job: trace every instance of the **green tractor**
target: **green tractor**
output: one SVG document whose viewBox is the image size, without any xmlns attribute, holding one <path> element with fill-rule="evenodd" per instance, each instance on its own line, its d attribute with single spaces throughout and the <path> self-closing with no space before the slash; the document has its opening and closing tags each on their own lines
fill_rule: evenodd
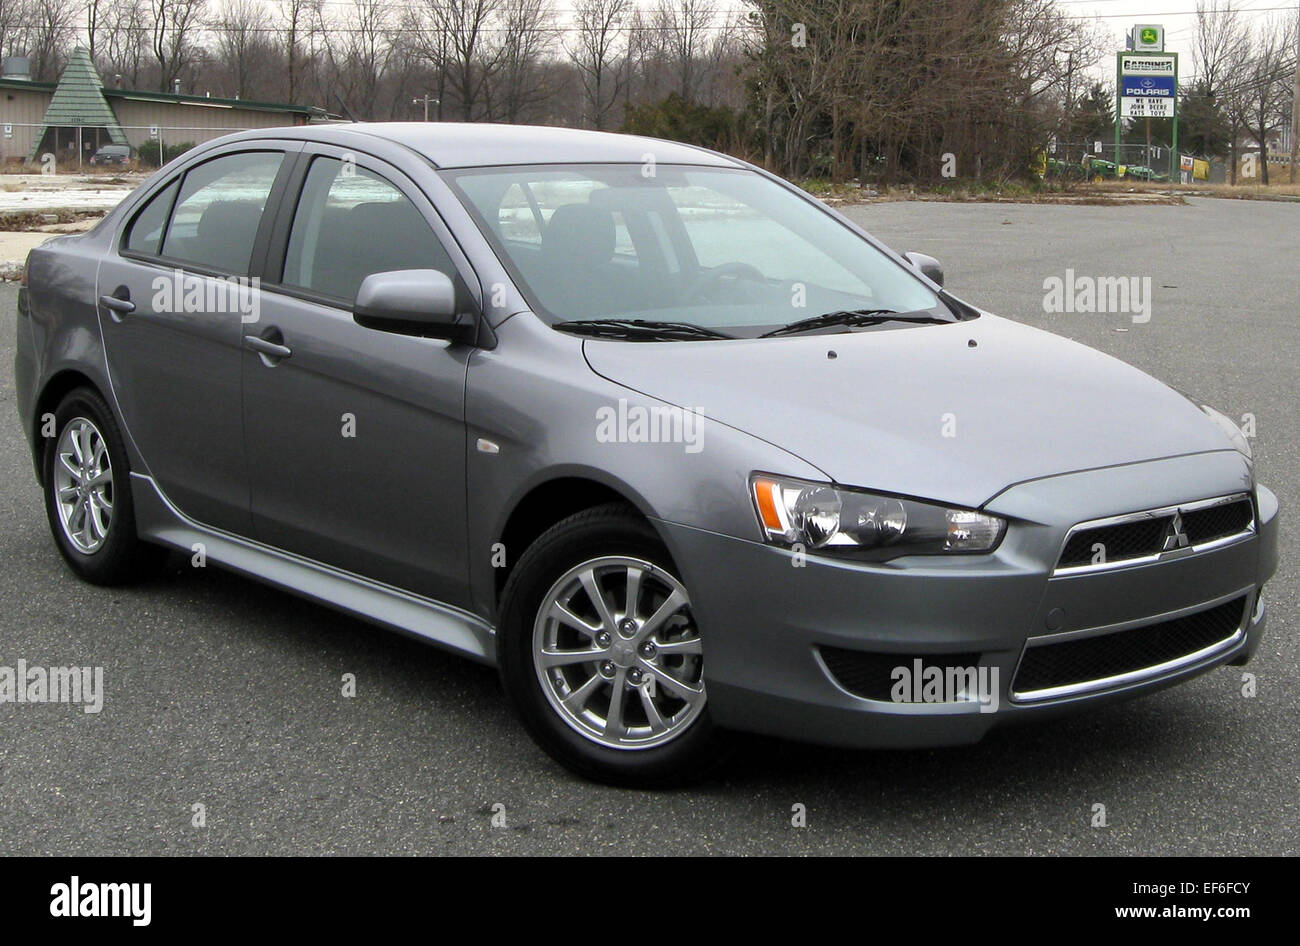
<svg viewBox="0 0 1300 946">
<path fill-rule="evenodd" d="M 1131 178 L 1138 180 L 1156 182 L 1167 182 L 1169 179 L 1168 175 L 1159 172 L 1147 166 L 1136 165 L 1127 167 L 1125 176 Z"/>
<path fill-rule="evenodd" d="M 1099 158 L 1090 157 L 1084 159 L 1083 168 L 1085 178 L 1094 183 L 1100 183 L 1106 180 L 1112 180 L 1120 178 L 1119 167 L 1116 163 Z"/>
</svg>

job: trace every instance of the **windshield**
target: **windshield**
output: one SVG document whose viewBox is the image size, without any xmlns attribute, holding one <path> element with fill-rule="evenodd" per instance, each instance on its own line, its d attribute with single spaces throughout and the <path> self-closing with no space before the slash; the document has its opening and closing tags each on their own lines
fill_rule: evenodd
<svg viewBox="0 0 1300 946">
<path fill-rule="evenodd" d="M 953 317 L 935 293 L 910 272 L 822 210 L 770 180 L 749 170 L 650 165 L 540 165 L 508 168 L 480 168 L 444 172 L 513 273 L 536 311 L 556 322 L 620 319 L 680 323 L 734 336 L 752 336 L 824 313 L 851 311 L 929 313 L 946 321 Z"/>
</svg>

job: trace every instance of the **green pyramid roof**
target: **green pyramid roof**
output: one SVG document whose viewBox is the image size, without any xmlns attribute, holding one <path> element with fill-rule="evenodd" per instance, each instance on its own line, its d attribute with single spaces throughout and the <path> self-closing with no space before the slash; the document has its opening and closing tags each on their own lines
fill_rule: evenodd
<svg viewBox="0 0 1300 946">
<path fill-rule="evenodd" d="M 114 112 L 103 95 L 103 85 L 86 49 L 78 47 L 74 51 L 58 82 L 46 112 L 42 129 L 36 140 L 37 150 L 48 127 L 102 127 L 107 130 L 112 141 L 119 144 L 126 144 L 127 140 Z"/>
</svg>

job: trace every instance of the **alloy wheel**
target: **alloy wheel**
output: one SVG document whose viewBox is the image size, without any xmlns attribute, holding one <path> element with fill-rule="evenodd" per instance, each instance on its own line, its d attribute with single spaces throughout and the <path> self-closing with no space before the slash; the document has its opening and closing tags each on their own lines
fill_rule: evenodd
<svg viewBox="0 0 1300 946">
<path fill-rule="evenodd" d="M 51 487 L 64 535 L 76 550 L 87 555 L 95 553 L 105 542 L 112 523 L 114 496 L 113 473 L 107 444 L 100 430 L 87 417 L 79 416 L 71 419 L 64 427 L 57 442 Z"/>
<path fill-rule="evenodd" d="M 594 743 L 613 749 L 643 749 L 665 744 L 684 733 L 705 707 L 705 693 L 702 678 L 702 642 L 691 613 L 689 597 L 681 583 L 663 568 L 637 558 L 606 556 L 582 563 L 559 577 L 543 599 L 533 628 L 533 662 L 547 700 L 566 724 Z"/>
</svg>

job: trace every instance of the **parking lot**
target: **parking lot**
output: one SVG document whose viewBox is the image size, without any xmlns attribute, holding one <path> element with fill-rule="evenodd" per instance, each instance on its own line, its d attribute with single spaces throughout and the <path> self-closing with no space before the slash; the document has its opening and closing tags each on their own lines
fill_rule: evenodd
<svg viewBox="0 0 1300 946">
<path fill-rule="evenodd" d="M 72 578 L 53 547 L 14 406 L 12 325 L 0 334 L 0 562 L 0 664 L 103 666 L 107 698 L 97 716 L 71 706 L 0 704 L 0 854 L 374 854 L 389 853 L 1292 854 L 1300 852 L 1300 766 L 1297 532 L 1300 468 L 1295 406 L 1300 380 L 1299 204 L 1193 199 L 1187 206 L 1065 206 L 897 202 L 855 206 L 847 212 L 892 247 L 929 253 L 945 263 L 948 287 L 969 302 L 1112 353 L 1237 418 L 1254 415 L 1258 474 L 1282 502 L 1281 565 L 1268 590 L 1270 633 L 1250 667 L 1221 669 L 1155 696 L 1051 723 L 999 731 L 979 746 L 945 751 L 849 752 L 745 738 L 720 778 L 696 789 L 666 793 L 615 790 L 582 782 L 544 757 L 510 715 L 493 671 L 215 569 L 193 569 L 178 556 L 166 576 L 133 588 L 99 589 Z M 1044 280 L 1078 276 L 1151 276 L 1150 321 L 1135 322 L 1130 314 L 1044 313 Z M 0 284 L 0 312 L 13 313 L 17 289 Z M 1242 696 L 1242 669 L 1256 675 L 1257 695 Z M 356 677 L 356 698 L 341 696 L 343 674 Z M 807 827 L 792 827 L 792 806 L 806 809 Z M 1093 826 L 1096 805 L 1105 805 L 1106 826 Z M 202 805 L 207 825 L 194 827 L 195 805 Z"/>
</svg>

